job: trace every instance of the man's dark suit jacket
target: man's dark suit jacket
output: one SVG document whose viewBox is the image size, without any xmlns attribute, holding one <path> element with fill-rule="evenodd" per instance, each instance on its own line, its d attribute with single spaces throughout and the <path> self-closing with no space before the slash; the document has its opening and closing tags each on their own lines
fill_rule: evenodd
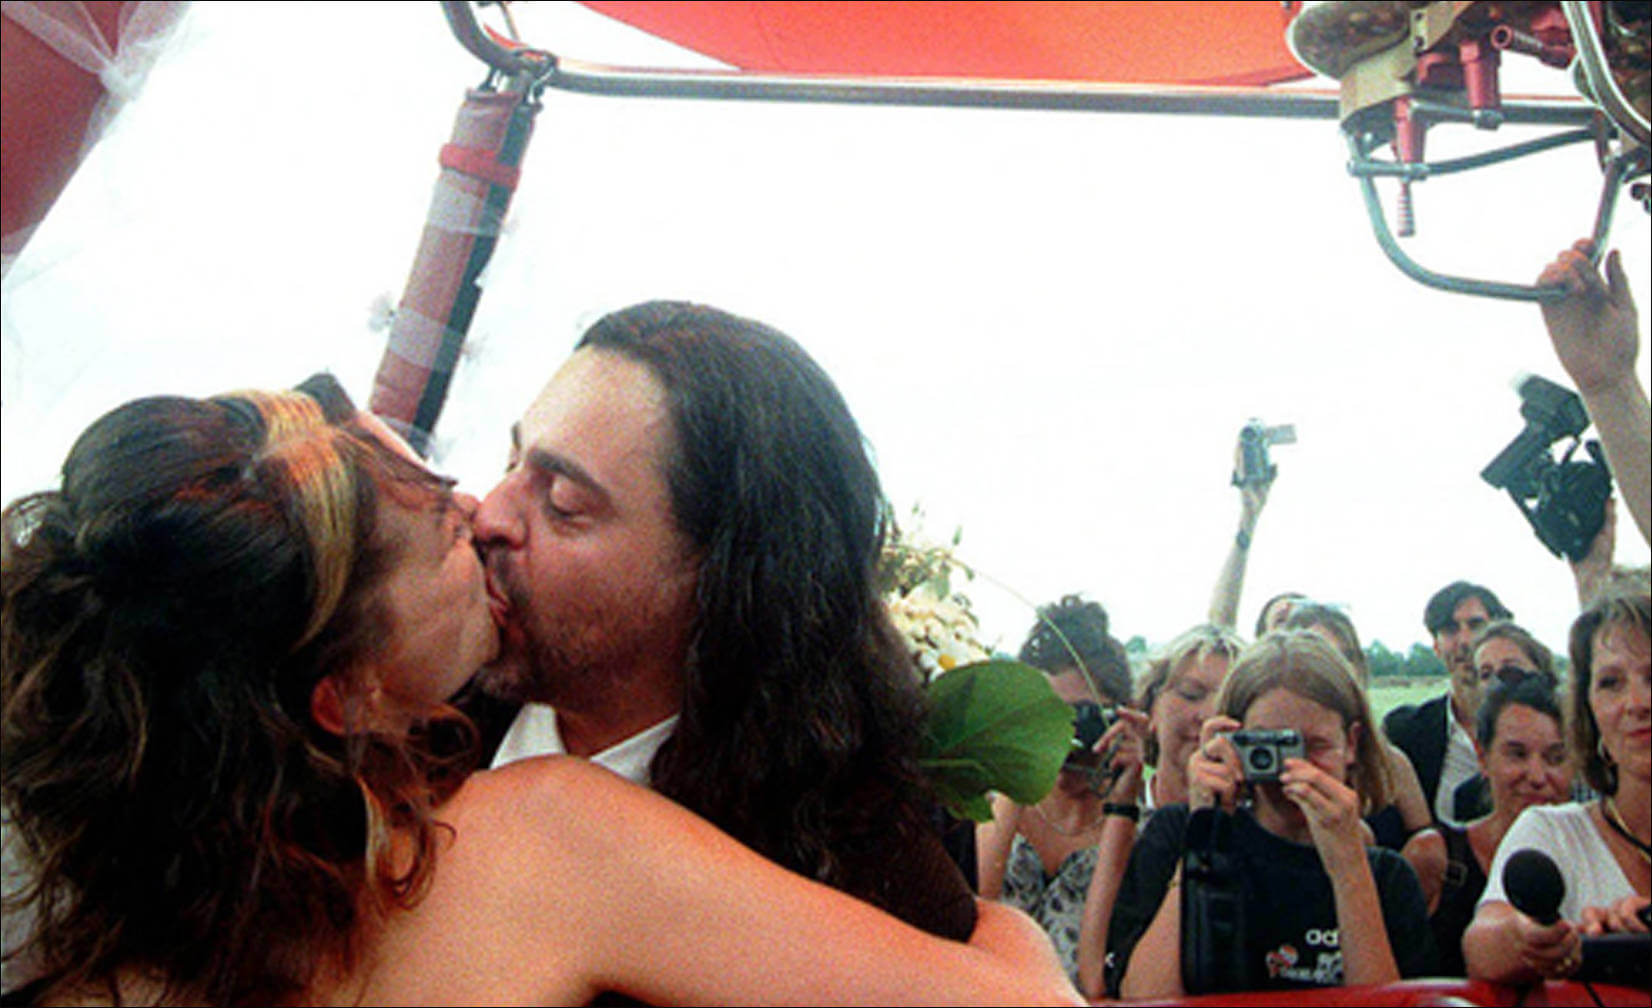
<svg viewBox="0 0 1652 1008">
<path fill-rule="evenodd" d="M 1411 761 L 1419 779 L 1431 813 L 1434 809 L 1447 746 L 1446 721 L 1449 697 L 1449 693 L 1420 704 L 1406 705 L 1390 711 L 1383 721 L 1383 730 L 1392 744 L 1404 751 Z"/>
<path fill-rule="evenodd" d="M 1434 812 L 1448 743 L 1446 710 L 1450 697 L 1448 693 L 1419 705 L 1406 705 L 1392 710 L 1383 720 L 1383 730 L 1391 742 L 1409 757 L 1420 781 L 1431 816 Z M 1455 788 L 1452 811 L 1458 822 L 1468 822 L 1490 812 L 1489 792 L 1479 774 Z"/>
</svg>

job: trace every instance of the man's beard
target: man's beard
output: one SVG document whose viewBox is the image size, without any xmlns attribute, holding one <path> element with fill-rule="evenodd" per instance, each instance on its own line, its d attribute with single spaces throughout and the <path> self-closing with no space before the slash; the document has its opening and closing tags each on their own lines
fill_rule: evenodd
<svg viewBox="0 0 1652 1008">
<path fill-rule="evenodd" d="M 601 689 L 592 689 L 608 679 L 588 656 L 578 655 L 563 642 L 543 634 L 530 636 L 519 632 L 514 647 L 502 650 L 497 659 L 482 670 L 477 680 L 480 688 L 490 696 L 512 703 L 541 703 L 577 710 L 586 696 Z"/>
<path fill-rule="evenodd" d="M 599 711 L 609 708 L 617 691 L 625 690 L 639 665 L 683 646 L 669 628 L 685 617 L 673 611 L 664 596 L 648 594 L 638 599 L 584 594 L 563 600 L 554 614 L 541 612 L 509 576 L 509 568 L 501 564 L 490 567 L 493 582 L 509 603 L 509 615 L 502 631 L 499 656 L 478 674 L 477 683 L 486 694 L 513 703 L 544 703 L 566 711 Z"/>
</svg>

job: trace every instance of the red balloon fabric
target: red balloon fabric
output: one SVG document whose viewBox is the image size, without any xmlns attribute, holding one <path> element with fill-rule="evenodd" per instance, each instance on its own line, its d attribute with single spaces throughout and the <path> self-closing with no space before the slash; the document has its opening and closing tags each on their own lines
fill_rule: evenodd
<svg viewBox="0 0 1652 1008">
<path fill-rule="evenodd" d="M 894 77 L 914 76 L 1201 85 L 1262 85 L 1312 76 L 1291 54 L 1285 43 L 1286 28 L 1300 3 L 1237 2 L 591 2 L 584 5 L 642 30 L 744 70 Z"/>
</svg>

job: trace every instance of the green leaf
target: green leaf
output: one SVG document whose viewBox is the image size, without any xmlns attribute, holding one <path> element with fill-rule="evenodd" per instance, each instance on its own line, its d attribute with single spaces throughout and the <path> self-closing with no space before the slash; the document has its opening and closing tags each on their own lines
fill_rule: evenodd
<svg viewBox="0 0 1652 1008">
<path fill-rule="evenodd" d="M 988 792 L 996 791 L 1021 804 L 1034 804 L 1050 792 L 1069 750 L 1073 729 L 1073 709 L 1055 694 L 1043 672 L 1016 661 L 994 660 L 962 665 L 934 678 L 927 686 L 931 704 L 921 761 L 940 799 L 957 815 L 980 822 L 991 818 Z"/>
</svg>

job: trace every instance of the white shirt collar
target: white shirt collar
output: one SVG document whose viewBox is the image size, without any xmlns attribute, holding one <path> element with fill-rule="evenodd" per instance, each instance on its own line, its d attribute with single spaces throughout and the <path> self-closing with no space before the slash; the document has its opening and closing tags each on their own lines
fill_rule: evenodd
<svg viewBox="0 0 1652 1008">
<path fill-rule="evenodd" d="M 492 762 L 494 768 L 519 760 L 536 756 L 566 754 L 554 709 L 546 704 L 530 703 L 524 705 L 510 726 Z M 591 756 L 590 760 L 638 784 L 649 786 L 649 769 L 654 755 L 674 730 L 679 716 L 674 715 Z"/>
<path fill-rule="evenodd" d="M 1455 818 L 1455 793 L 1458 785 L 1480 771 L 1472 737 L 1456 717 L 1452 701 L 1448 693 L 1445 711 L 1446 746 L 1442 761 L 1441 773 L 1434 804 L 1434 812 L 1437 818 L 1450 825 L 1457 826 L 1465 825 Z"/>
</svg>

